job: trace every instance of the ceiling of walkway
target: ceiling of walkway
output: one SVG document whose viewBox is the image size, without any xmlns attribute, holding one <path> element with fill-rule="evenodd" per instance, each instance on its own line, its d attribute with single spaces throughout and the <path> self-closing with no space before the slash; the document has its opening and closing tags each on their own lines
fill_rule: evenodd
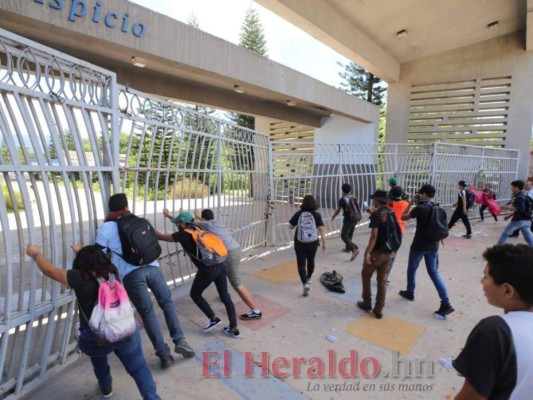
<svg viewBox="0 0 533 400">
<path fill-rule="evenodd" d="M 374 42 L 391 54 L 398 62 L 403 63 L 494 38 L 524 29 L 526 25 L 526 0 L 380 0 L 325 0 L 339 15 L 343 16 L 351 23 L 372 38 Z M 397 32 L 407 30 L 407 36 L 403 38 L 398 37 Z M 490 29 L 488 25 L 497 21 L 497 27 Z"/>
<path fill-rule="evenodd" d="M 399 79 L 400 64 L 481 42 L 526 29 L 528 1 L 532 4 L 532 0 L 314 0 L 310 1 L 298 0 L 255 0 L 256 2 L 278 14 L 334 49 L 386 80 L 393 82 Z M 406 34 L 398 34 L 404 30 Z"/>
</svg>

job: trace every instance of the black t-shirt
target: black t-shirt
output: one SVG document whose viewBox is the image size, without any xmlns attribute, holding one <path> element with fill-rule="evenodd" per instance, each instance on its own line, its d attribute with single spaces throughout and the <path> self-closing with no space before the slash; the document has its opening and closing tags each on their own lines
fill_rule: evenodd
<svg viewBox="0 0 533 400">
<path fill-rule="evenodd" d="M 378 228 L 378 233 L 376 243 L 372 250 L 388 250 L 385 245 L 387 238 L 387 218 L 388 208 L 383 206 L 371 213 L 370 217 L 369 228 Z"/>
<path fill-rule="evenodd" d="M 79 312 L 80 329 L 84 329 L 88 327 L 87 319 L 90 319 L 92 312 L 98 296 L 99 284 L 94 278 L 79 270 L 67 270 L 67 278 L 68 286 L 74 290 L 79 306 L 83 312 Z"/>
<path fill-rule="evenodd" d="M 427 225 L 432 205 L 431 202 L 420 202 L 416 207 L 410 210 L 411 217 L 416 218 L 416 230 L 414 238 L 411 246 L 414 250 L 423 251 L 429 251 L 434 252 L 438 251 L 439 247 L 439 241 L 431 241 L 427 240 L 427 236 L 425 233 L 425 229 Z"/>
<path fill-rule="evenodd" d="M 191 260 L 199 270 L 204 270 L 207 268 L 201 261 L 201 255 L 198 250 L 197 246 L 194 240 L 190 234 L 186 232 L 179 230 L 171 235 L 174 241 L 180 243 L 184 250 L 189 256 Z"/>
<path fill-rule="evenodd" d="M 474 387 L 478 394 L 490 400 L 508 400 L 517 382 L 517 357 L 510 328 L 503 318 L 498 316 L 491 316 L 480 321 L 474 328 L 468 337 L 464 348 L 457 358 L 453 361 L 454 368 Z"/>
<path fill-rule="evenodd" d="M 319 246 L 319 232 L 316 241 L 308 243 L 302 243 L 297 240 L 298 220 L 303 211 L 299 209 L 292 217 L 289 222 L 292 226 L 296 226 L 294 238 L 295 244 L 304 245 L 312 245 Z M 324 225 L 321 215 L 316 211 L 309 211 L 313 216 L 317 228 Z"/>
<path fill-rule="evenodd" d="M 341 208 L 343 211 L 343 221 L 344 223 L 349 222 L 356 222 L 350 218 L 349 203 L 348 203 L 350 198 L 354 196 L 351 195 L 351 193 L 340 198 L 338 202 L 338 208 Z"/>
</svg>

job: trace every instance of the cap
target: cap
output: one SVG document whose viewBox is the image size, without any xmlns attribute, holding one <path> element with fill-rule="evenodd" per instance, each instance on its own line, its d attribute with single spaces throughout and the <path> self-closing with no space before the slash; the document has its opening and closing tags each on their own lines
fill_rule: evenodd
<svg viewBox="0 0 533 400">
<path fill-rule="evenodd" d="M 390 197 L 393 199 L 397 200 L 401 200 L 403 192 L 403 188 L 400 186 L 394 186 L 390 191 Z"/>
<path fill-rule="evenodd" d="M 382 190 L 376 190 L 371 196 L 371 198 L 385 203 L 390 203 L 392 202 L 388 195 L 386 191 Z"/>
<path fill-rule="evenodd" d="M 190 223 L 194 220 L 194 216 L 188 212 L 181 212 L 178 216 L 174 217 L 171 221 L 175 224 L 184 222 L 186 223 Z"/>
<path fill-rule="evenodd" d="M 425 184 L 419 189 L 418 193 L 424 193 L 430 197 L 430 198 L 435 196 L 436 191 L 435 187 L 429 184 Z"/>
<path fill-rule="evenodd" d="M 393 185 L 397 185 L 397 178 L 395 177 L 391 177 L 389 180 L 389 184 Z"/>
</svg>

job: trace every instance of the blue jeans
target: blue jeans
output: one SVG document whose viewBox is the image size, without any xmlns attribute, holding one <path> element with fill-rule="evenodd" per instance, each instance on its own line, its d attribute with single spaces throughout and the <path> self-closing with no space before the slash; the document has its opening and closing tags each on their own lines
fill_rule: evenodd
<svg viewBox="0 0 533 400">
<path fill-rule="evenodd" d="M 123 279 L 124 286 L 128 294 L 131 301 L 141 317 L 143 321 L 144 327 L 155 350 L 155 354 L 159 357 L 170 354 L 170 350 L 163 337 L 162 331 L 154 309 L 152 299 L 148 291 L 148 287 L 151 290 L 159 306 L 163 311 L 165 319 L 171 338 L 175 342 L 184 337 L 183 331 L 181 329 L 177 313 L 170 292 L 160 268 L 156 266 L 143 266 L 127 274 Z"/>
<path fill-rule="evenodd" d="M 533 234 L 530 229 L 531 225 L 531 220 L 521 220 L 519 221 L 510 221 L 509 223 L 503 231 L 496 245 L 502 245 L 506 242 L 508 237 L 512 233 L 516 230 L 520 230 L 524 236 L 527 243 L 531 246 L 533 246 Z"/>
<path fill-rule="evenodd" d="M 121 361 L 129 375 L 134 379 L 143 399 L 148 400 L 161 400 L 156 391 L 156 386 L 152 375 L 145 361 L 142 349 L 139 330 L 138 330 L 128 338 L 117 343 L 105 345 L 98 345 L 93 334 L 89 328 L 86 328 L 81 331 L 78 343 L 81 351 L 89 356 L 91 360 L 96 378 L 101 389 L 107 389 L 112 387 L 112 378 L 107 356 L 113 351 Z"/>
<path fill-rule="evenodd" d="M 439 273 L 438 266 L 438 252 L 432 251 L 422 251 L 411 248 L 409 253 L 407 275 L 407 290 L 408 294 L 414 295 L 415 287 L 415 282 L 416 272 L 423 257 L 424 258 L 428 274 L 432 281 L 438 293 L 441 300 L 444 304 L 449 304 L 449 300 L 445 284 Z"/>
</svg>

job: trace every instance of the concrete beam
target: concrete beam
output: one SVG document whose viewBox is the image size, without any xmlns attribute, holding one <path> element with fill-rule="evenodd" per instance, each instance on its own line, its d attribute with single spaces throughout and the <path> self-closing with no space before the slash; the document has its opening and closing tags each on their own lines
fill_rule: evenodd
<svg viewBox="0 0 533 400">
<path fill-rule="evenodd" d="M 533 50 L 533 0 L 527 0 L 526 21 L 526 51 L 530 51 Z"/>
<path fill-rule="evenodd" d="M 143 92 L 155 94 L 164 98 L 173 99 L 244 114 L 273 118 L 297 123 L 314 127 L 320 127 L 323 114 L 314 113 L 262 99 L 217 88 L 203 86 L 190 82 L 182 81 L 166 76 L 150 74 L 142 71 L 117 70 L 117 82 Z"/>
<path fill-rule="evenodd" d="M 100 3 L 99 15 L 129 15 L 131 30 L 135 21 L 145 26 L 144 36 L 138 38 L 130 32 L 123 32 L 120 27 L 108 28 L 102 21 L 95 23 L 92 15 L 95 2 L 88 2 L 87 15 L 69 20 L 70 7 L 67 2 L 61 2 L 65 6 L 58 11 L 51 7 L 60 3 L 11 0 L 2 0 L 0 4 L 0 27 L 22 35 L 74 56 L 115 71 L 131 67 L 131 56 L 141 57 L 147 60 L 145 79 L 159 81 L 165 77 L 181 82 L 187 82 L 198 91 L 189 90 L 190 97 L 183 100 L 196 101 L 218 107 L 233 109 L 242 104 L 239 112 L 260 115 L 271 109 L 276 114 L 266 116 L 298 122 L 293 118 L 284 118 L 279 114 L 300 115 L 306 120 L 311 116 L 334 113 L 365 122 L 374 122 L 379 109 L 375 106 L 273 61 L 178 21 L 124 0 Z M 134 88 L 167 97 L 169 90 L 166 86 L 139 81 Z M 245 96 L 235 99 L 234 85 L 245 86 L 249 102 L 241 101 Z M 232 94 L 227 101 L 212 102 L 206 97 L 218 93 Z M 290 108 L 285 105 L 288 98 L 301 106 Z M 189 86 L 180 83 L 175 83 L 181 88 Z M 316 127 L 316 122 L 307 123 Z M 225 107 L 220 103 L 228 103 Z M 161 92 L 155 91 L 156 86 Z"/>
<path fill-rule="evenodd" d="M 254 0 L 308 33 L 317 39 L 372 73 L 389 83 L 398 82 L 400 77 L 400 63 L 364 33 L 336 11 L 324 1 L 313 1 L 311 6 L 308 1 L 298 0 Z"/>
</svg>

